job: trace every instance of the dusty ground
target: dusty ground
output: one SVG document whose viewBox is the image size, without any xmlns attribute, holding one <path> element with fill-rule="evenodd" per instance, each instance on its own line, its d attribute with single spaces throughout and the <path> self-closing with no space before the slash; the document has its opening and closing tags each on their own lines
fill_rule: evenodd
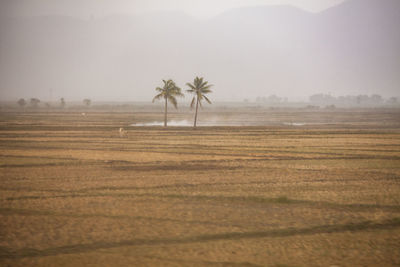
<svg viewBox="0 0 400 267">
<path fill-rule="evenodd" d="M 152 113 L 135 114 L 123 113 L 89 113 L 85 116 L 72 112 L 46 113 L 24 113 L 6 112 L 0 113 L 0 266 L 7 266 L 150 266 L 400 266 L 400 132 L 398 111 L 328 112 L 303 114 L 289 111 L 275 114 L 264 121 L 284 122 L 303 119 L 312 122 L 312 118 L 323 118 L 332 124 L 302 126 L 212 127 L 198 128 L 127 127 L 130 123 L 153 120 L 156 115 Z M 117 130 L 122 126 L 128 129 L 128 136 L 120 137 Z M 249 121 L 265 117 L 258 113 L 249 117 Z M 185 118 L 185 114 L 171 114 L 177 118 Z M 240 121 L 246 121 L 242 112 Z"/>
</svg>

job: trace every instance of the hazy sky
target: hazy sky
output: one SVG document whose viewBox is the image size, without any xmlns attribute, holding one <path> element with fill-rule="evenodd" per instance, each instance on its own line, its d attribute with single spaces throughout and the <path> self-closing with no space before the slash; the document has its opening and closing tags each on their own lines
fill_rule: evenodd
<svg viewBox="0 0 400 267">
<path fill-rule="evenodd" d="M 293 99 L 306 99 L 314 93 L 329 93 L 336 95 L 381 94 L 386 97 L 397 96 L 400 82 L 400 33 L 397 28 L 400 23 L 400 0 L 181 0 L 0 0 L 0 99 L 12 99 L 36 97 L 44 100 L 64 98 L 71 100 L 90 98 L 97 100 L 151 101 L 155 87 L 160 86 L 161 79 L 172 79 L 182 87 L 198 74 L 215 85 L 212 100 L 242 100 L 275 94 Z M 203 19 L 198 19 L 165 11 L 180 11 Z M 232 8 L 238 10 L 217 15 Z M 244 6 L 256 6 L 251 8 L 238 8 Z M 272 5 L 286 5 L 278 8 Z"/>
<path fill-rule="evenodd" d="M 215 15 L 231 8 L 254 5 L 291 5 L 313 12 L 317 12 L 335 5 L 345 0 L 1 0 L 2 4 L 1 8 L 3 9 L 2 14 L 14 16 L 19 15 L 27 16 L 32 15 L 39 15 L 58 14 L 78 16 L 101 16 L 116 13 L 141 13 L 170 10 L 179 10 L 198 17 L 207 17 Z"/>
</svg>

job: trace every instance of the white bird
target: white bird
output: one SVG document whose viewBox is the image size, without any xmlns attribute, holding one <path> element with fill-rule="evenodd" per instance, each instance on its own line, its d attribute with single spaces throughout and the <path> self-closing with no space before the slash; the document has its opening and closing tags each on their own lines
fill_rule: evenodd
<svg viewBox="0 0 400 267">
<path fill-rule="evenodd" d="M 128 132 L 122 128 L 121 129 L 120 127 L 119 132 L 120 137 L 122 137 L 126 136 Z"/>
</svg>

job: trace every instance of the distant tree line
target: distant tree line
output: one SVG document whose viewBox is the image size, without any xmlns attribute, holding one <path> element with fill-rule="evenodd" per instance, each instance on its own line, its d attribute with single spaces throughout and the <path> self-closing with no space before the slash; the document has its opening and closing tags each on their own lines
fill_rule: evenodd
<svg viewBox="0 0 400 267">
<path fill-rule="evenodd" d="M 40 99 L 36 98 L 30 98 L 29 101 L 29 107 L 34 108 L 38 108 L 40 103 L 41 103 Z M 20 98 L 17 102 L 17 103 L 21 108 L 25 108 L 26 107 L 28 103 L 24 98 Z M 65 99 L 64 98 L 60 98 L 59 106 L 57 107 L 64 108 L 65 108 L 67 104 Z M 84 98 L 83 103 L 86 107 L 89 107 L 91 104 L 91 100 L 89 99 L 85 99 Z M 45 102 L 44 104 L 46 108 L 51 108 L 51 104 L 49 102 Z"/>
<path fill-rule="evenodd" d="M 380 95 L 376 94 L 370 95 L 354 95 L 340 96 L 336 97 L 329 94 L 315 94 L 309 97 L 309 103 L 316 107 L 322 106 L 329 107 L 340 106 L 344 107 L 371 106 L 371 107 L 376 106 L 391 105 L 391 106 L 400 104 L 397 97 L 392 97 L 385 99 Z M 289 102 L 287 97 L 280 97 L 274 94 L 269 96 L 265 97 L 258 96 L 255 100 L 256 103 L 275 104 L 284 104 Z M 248 98 L 243 101 L 248 103 Z"/>
<path fill-rule="evenodd" d="M 373 106 L 390 105 L 394 105 L 398 104 L 398 99 L 395 97 L 391 97 L 385 100 L 381 95 L 375 94 L 369 96 L 367 95 L 353 95 L 341 96 L 335 97 L 329 94 L 315 94 L 309 97 L 310 103 L 317 105 L 327 105 L 350 106 Z"/>
<path fill-rule="evenodd" d="M 286 103 L 288 102 L 288 98 L 286 97 L 279 97 L 274 94 L 267 97 L 257 97 L 256 99 L 256 103 Z"/>
</svg>

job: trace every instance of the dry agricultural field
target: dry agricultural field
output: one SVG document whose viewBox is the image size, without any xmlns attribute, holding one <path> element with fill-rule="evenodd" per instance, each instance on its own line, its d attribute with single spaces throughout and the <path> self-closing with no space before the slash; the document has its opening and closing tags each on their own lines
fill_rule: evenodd
<svg viewBox="0 0 400 267">
<path fill-rule="evenodd" d="M 194 131 L 191 127 L 132 127 L 132 123 L 162 118 L 163 114 L 155 112 L 88 112 L 85 117 L 79 112 L 1 112 L 0 118 L 0 266 L 276 266 L 400 266 L 400 110 L 345 110 L 341 111 L 255 110 L 242 110 L 236 114 L 241 123 L 247 121 L 255 126 L 200 127 Z M 235 117 L 234 111 L 220 110 L 221 117 Z M 288 121 L 310 122 L 300 126 L 278 123 Z M 185 119 L 186 113 L 176 112 L 170 118 Z M 123 126 L 129 133 L 121 138 L 117 132 Z M 211 110 L 200 113 L 200 120 L 205 121 Z M 271 124 L 257 125 L 253 122 L 265 119 Z M 323 118 L 322 123 L 312 124 L 314 118 Z"/>
</svg>

